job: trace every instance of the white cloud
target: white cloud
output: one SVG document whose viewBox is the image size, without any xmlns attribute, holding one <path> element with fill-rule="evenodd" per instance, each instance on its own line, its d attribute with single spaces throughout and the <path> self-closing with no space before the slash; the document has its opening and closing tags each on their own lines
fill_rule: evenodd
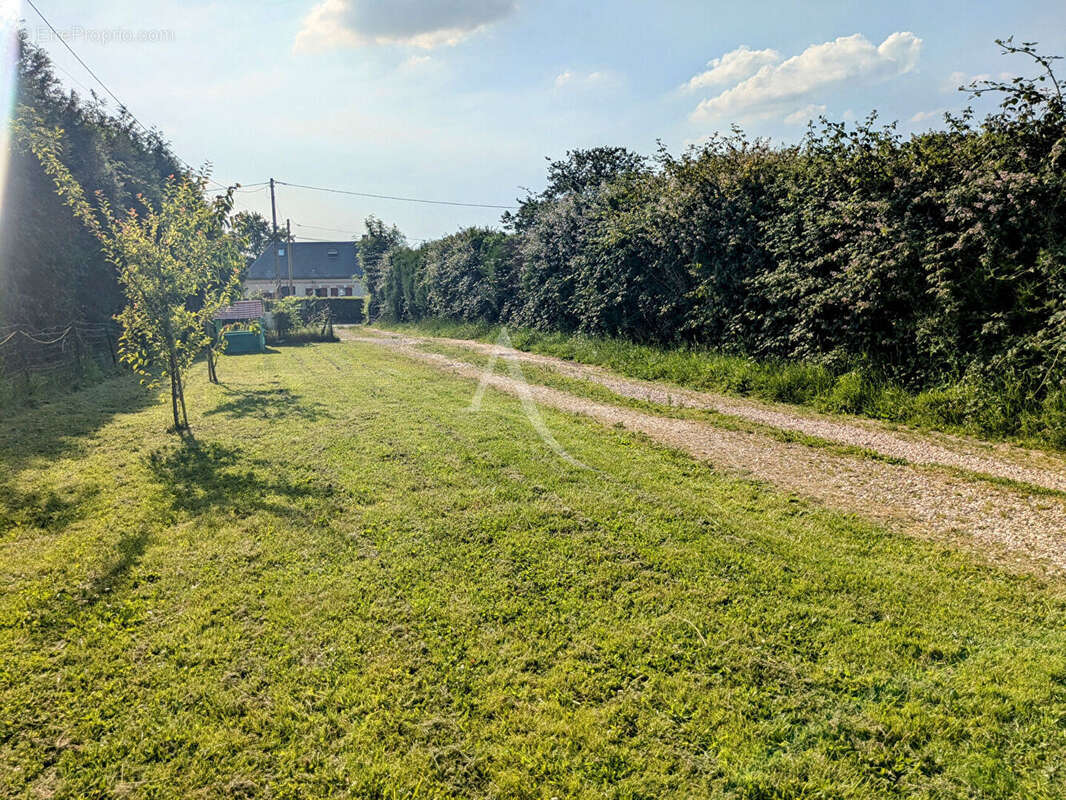
<svg viewBox="0 0 1066 800">
<path fill-rule="evenodd" d="M 693 91 L 700 88 L 735 83 L 751 76 L 764 66 L 780 62 L 781 54 L 774 49 L 752 50 L 745 44 L 734 50 L 708 62 L 709 69 L 691 78 L 682 88 L 687 91 Z"/>
<path fill-rule="evenodd" d="M 826 111 L 827 106 L 823 104 L 819 105 L 813 104 L 812 103 L 785 116 L 783 120 L 786 124 L 795 125 L 803 125 L 822 114 Z"/>
<path fill-rule="evenodd" d="M 944 91 L 957 91 L 960 87 L 969 82 L 972 78 L 967 76 L 966 72 L 956 71 L 951 73 L 941 86 Z"/>
<path fill-rule="evenodd" d="M 600 70 L 588 72 L 581 72 L 567 69 L 555 77 L 554 86 L 558 89 L 568 88 L 581 89 L 607 88 L 617 86 L 621 81 L 620 75 L 610 70 Z"/>
<path fill-rule="evenodd" d="M 1014 77 L 1010 72 L 1002 72 L 996 77 L 989 73 L 971 74 L 959 71 L 956 71 L 951 73 L 941 86 L 944 92 L 954 92 L 964 89 L 974 82 L 980 83 L 987 81 L 998 80 L 1004 82 L 1008 82 Z"/>
<path fill-rule="evenodd" d="M 908 120 L 913 123 L 917 123 L 936 118 L 941 118 L 947 110 L 948 109 L 937 109 L 917 112 Z"/>
<path fill-rule="evenodd" d="M 415 70 L 421 67 L 431 64 L 433 60 L 431 56 L 427 55 L 415 55 L 410 56 L 401 63 L 400 68 L 403 70 L 408 71 Z"/>
<path fill-rule="evenodd" d="M 441 46 L 453 46 L 513 13 L 517 7 L 515 0 L 380 0 L 321 0 L 307 15 L 294 43 L 294 51 L 304 52 L 341 47 L 353 47 L 371 44 L 397 44 L 429 49 Z"/>
<path fill-rule="evenodd" d="M 775 64 L 765 64 L 753 74 L 715 96 L 702 100 L 692 114 L 693 119 L 700 120 L 731 116 L 755 117 L 790 111 L 800 102 L 814 100 L 812 96 L 832 86 L 849 83 L 864 84 L 888 79 L 911 71 L 916 67 L 923 41 L 911 32 L 892 33 L 878 47 L 860 34 L 839 38 L 833 41 L 810 46 L 800 54 Z"/>
<path fill-rule="evenodd" d="M 555 79 L 554 83 L 557 88 L 560 88 L 572 82 L 574 78 L 574 73 L 569 70 L 566 70 L 558 75 Z"/>
</svg>

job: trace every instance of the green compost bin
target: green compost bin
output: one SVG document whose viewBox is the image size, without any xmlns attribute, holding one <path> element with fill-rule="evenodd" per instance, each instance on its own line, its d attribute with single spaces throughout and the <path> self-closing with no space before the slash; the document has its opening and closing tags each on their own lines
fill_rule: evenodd
<svg viewBox="0 0 1066 800">
<path fill-rule="evenodd" d="M 265 351 L 265 337 L 262 331 L 257 332 L 251 331 L 228 331 L 223 334 L 226 342 L 225 354 L 242 354 L 261 353 Z"/>
</svg>

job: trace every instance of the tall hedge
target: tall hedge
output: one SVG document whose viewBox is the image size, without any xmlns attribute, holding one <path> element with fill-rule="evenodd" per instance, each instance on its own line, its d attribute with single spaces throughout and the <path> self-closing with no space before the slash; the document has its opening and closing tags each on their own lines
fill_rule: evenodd
<svg viewBox="0 0 1066 800">
<path fill-rule="evenodd" d="M 774 146 L 734 131 L 675 157 L 663 150 L 649 160 L 615 147 L 576 151 L 549 166 L 548 187 L 503 218 L 506 233 L 470 228 L 416 249 L 396 245 L 381 257 L 382 315 L 391 320 L 414 320 L 432 316 L 699 346 L 754 356 L 815 361 L 839 372 L 860 368 L 916 389 L 960 381 L 997 387 L 997 398 L 1012 394 L 1020 403 L 1066 403 L 1066 117 L 1062 97 L 1054 83 L 1021 79 L 974 89 L 1002 92 L 1001 109 L 977 122 L 970 113 L 946 117 L 944 129 L 905 137 L 873 117 L 851 127 L 824 121 L 795 146 Z"/>
<path fill-rule="evenodd" d="M 56 194 L 53 183 L 31 151 L 16 137 L 11 147 L 6 198 L 0 228 L 0 324 L 22 324 L 37 328 L 67 323 L 73 319 L 105 321 L 122 308 L 123 300 L 114 266 L 108 262 L 95 239 Z M 159 133 L 145 133 L 125 110 L 110 111 L 98 98 L 63 89 L 45 52 L 19 32 L 16 99 L 19 116 L 31 116 L 47 127 L 62 129 L 62 159 L 82 187 L 89 193 L 99 192 L 115 209 L 158 207 L 168 178 L 185 170 Z"/>
</svg>

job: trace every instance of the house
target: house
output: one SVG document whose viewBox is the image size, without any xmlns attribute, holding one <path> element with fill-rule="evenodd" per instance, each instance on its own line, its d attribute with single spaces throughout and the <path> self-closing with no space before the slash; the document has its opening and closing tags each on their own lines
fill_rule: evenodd
<svg viewBox="0 0 1066 800">
<path fill-rule="evenodd" d="M 245 297 L 258 296 L 271 298 L 276 295 L 284 297 L 291 293 L 300 296 L 337 297 L 362 297 L 366 295 L 365 284 L 354 241 L 342 242 L 279 242 L 268 247 L 249 267 L 243 284 Z M 291 247 L 291 276 L 290 271 L 290 254 L 287 249 Z"/>
</svg>

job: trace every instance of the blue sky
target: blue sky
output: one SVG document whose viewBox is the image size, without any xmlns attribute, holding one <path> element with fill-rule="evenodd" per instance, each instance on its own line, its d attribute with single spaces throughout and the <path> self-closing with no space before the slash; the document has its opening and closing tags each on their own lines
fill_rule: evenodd
<svg viewBox="0 0 1066 800">
<path fill-rule="evenodd" d="M 974 76 L 1031 71 L 1029 63 L 1001 56 L 992 39 L 1013 34 L 1020 40 L 1037 40 L 1047 52 L 1066 54 L 1066 5 L 1060 0 L 940 2 L 651 2 L 523 0 L 266 0 L 121 2 L 117 0 L 34 0 L 59 30 L 73 34 L 70 43 L 142 122 L 160 127 L 186 162 L 212 162 L 217 180 L 256 183 L 268 178 L 382 194 L 505 205 L 543 183 L 545 156 L 559 157 L 569 148 L 619 143 L 650 154 L 660 139 L 674 152 L 736 122 L 750 132 L 788 142 L 799 137 L 811 115 L 850 120 L 876 109 L 906 132 L 937 126 L 943 112 L 967 103 L 955 87 Z M 338 229 L 297 228 L 305 236 L 346 239 L 368 213 L 396 223 L 411 237 L 434 237 L 468 224 L 495 224 L 499 211 L 352 198 L 280 187 L 278 212 L 298 224 Z M 32 9 L 24 5 L 20 12 L 31 35 L 53 55 L 64 81 L 80 90 L 95 83 L 57 41 L 49 41 Z M 242 192 L 240 206 L 266 212 L 270 209 L 265 191 Z"/>
</svg>

